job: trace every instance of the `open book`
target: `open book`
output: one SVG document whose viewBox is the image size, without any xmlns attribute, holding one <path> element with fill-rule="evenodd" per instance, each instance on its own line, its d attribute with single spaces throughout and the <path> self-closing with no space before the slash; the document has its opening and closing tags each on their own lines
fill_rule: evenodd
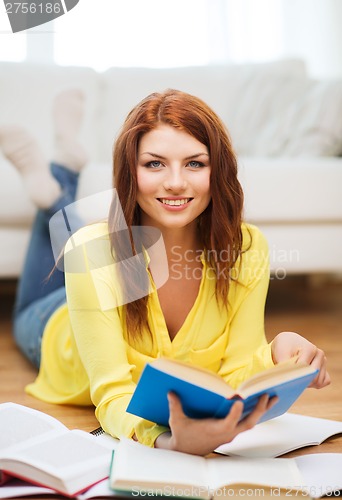
<svg viewBox="0 0 342 500">
<path fill-rule="evenodd" d="M 326 419 L 295 414 L 285 413 L 285 414 L 256 426 L 236 436 L 232 442 L 221 445 L 215 451 L 222 454 L 234 456 L 257 457 L 275 457 L 306 446 L 318 445 L 330 437 L 338 434 L 342 434 L 342 421 L 337 421 Z"/>
<path fill-rule="evenodd" d="M 169 409 L 167 397 L 167 393 L 171 391 L 176 393 L 180 397 L 185 414 L 193 418 L 215 417 L 220 418 L 225 417 L 236 400 L 243 400 L 244 404 L 243 418 L 253 410 L 262 394 L 267 393 L 270 397 L 277 396 L 279 400 L 271 409 L 264 414 L 260 422 L 276 417 L 286 412 L 303 391 L 317 375 L 317 370 L 310 366 L 296 363 L 292 360 L 277 365 L 255 375 L 246 381 L 236 390 L 232 389 L 224 380 L 213 372 L 178 361 L 165 358 L 159 358 L 145 366 L 131 400 L 126 411 L 167 427 L 169 418 Z"/>
<path fill-rule="evenodd" d="M 342 488 L 342 454 L 322 454 L 308 455 L 290 459 L 227 457 L 219 456 L 206 458 L 163 449 L 154 449 L 123 438 L 115 451 L 110 476 L 110 485 L 113 490 L 127 492 L 134 496 L 151 496 L 158 495 L 199 498 L 205 500 L 234 496 L 234 492 L 239 496 L 265 497 L 266 491 L 276 498 L 279 491 L 285 491 L 288 496 L 307 496 L 317 498 Z"/>
<path fill-rule="evenodd" d="M 108 477 L 112 451 L 117 444 L 117 440 L 106 435 L 97 437 L 84 431 L 78 430 L 70 430 L 56 419 L 39 411 L 28 408 L 24 406 L 12 403 L 2 403 L 0 407 L 0 419 L 2 432 L 0 434 L 0 484 L 2 476 L 15 476 L 26 480 L 32 483 L 48 487 L 68 496 L 73 496 L 105 478 Z"/>
<path fill-rule="evenodd" d="M 58 493 L 54 490 L 49 488 L 35 485 L 23 480 L 13 478 L 12 480 L 0 487 L 0 500 L 5 499 L 16 499 L 30 496 L 36 498 L 39 494 L 39 498 L 51 498 L 53 500 L 53 495 L 60 497 L 60 493 Z M 108 477 L 92 486 L 84 492 L 78 494 L 77 496 L 73 497 L 79 500 L 86 500 L 94 498 L 113 497 L 121 497 L 110 489 Z"/>
</svg>

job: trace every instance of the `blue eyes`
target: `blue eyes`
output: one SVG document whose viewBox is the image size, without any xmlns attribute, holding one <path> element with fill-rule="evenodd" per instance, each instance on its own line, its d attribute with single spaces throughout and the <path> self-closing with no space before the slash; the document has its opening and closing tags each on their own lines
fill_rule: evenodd
<svg viewBox="0 0 342 500">
<path fill-rule="evenodd" d="M 163 165 L 160 161 L 154 160 L 145 164 L 144 166 L 148 168 L 155 169 L 163 167 Z M 186 166 L 191 168 L 193 169 L 197 169 L 205 166 L 205 164 L 201 162 L 197 161 L 190 161 Z"/>
<path fill-rule="evenodd" d="M 188 164 L 189 167 L 192 168 L 197 168 L 205 166 L 205 164 L 201 162 L 195 161 L 190 161 Z"/>
<path fill-rule="evenodd" d="M 151 168 L 159 168 L 161 166 L 161 162 L 159 161 L 151 161 L 147 163 L 146 162 L 145 166 Z"/>
</svg>

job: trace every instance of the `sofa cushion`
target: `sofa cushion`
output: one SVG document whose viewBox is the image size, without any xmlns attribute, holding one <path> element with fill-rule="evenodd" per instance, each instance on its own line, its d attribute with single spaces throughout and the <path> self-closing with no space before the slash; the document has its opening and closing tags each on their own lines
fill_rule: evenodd
<svg viewBox="0 0 342 500">
<path fill-rule="evenodd" d="M 339 156 L 342 152 L 342 81 L 315 81 L 297 74 L 284 75 L 280 73 L 257 74 L 244 82 L 244 94 L 239 106 L 228 120 L 231 124 L 231 133 L 234 145 L 238 153 L 245 156 L 267 156 L 271 157 L 298 156 L 316 157 L 321 156 Z"/>
<path fill-rule="evenodd" d="M 242 82 L 241 89 L 241 94 L 237 99 L 235 104 L 228 109 L 226 118 L 232 138 L 233 145 L 238 154 L 244 156 L 262 157 L 271 156 L 282 156 L 284 152 L 284 143 L 288 136 L 288 108 L 307 87 L 308 78 L 304 75 L 289 73 L 269 71 L 251 75 Z"/>
<path fill-rule="evenodd" d="M 288 111 L 288 125 L 286 141 L 283 148 L 282 153 L 286 155 L 295 156 L 337 156 L 342 154 L 342 81 L 309 81 L 306 88 L 292 104 Z"/>
<path fill-rule="evenodd" d="M 103 76 L 103 92 L 102 96 L 103 114 L 101 140 L 102 161 L 110 161 L 113 141 L 129 111 L 142 99 L 151 93 L 163 91 L 168 88 L 173 88 L 188 92 L 199 97 L 211 106 L 223 120 L 231 134 L 235 149 L 242 154 L 248 154 L 250 146 L 257 143 L 256 139 L 260 130 L 260 120 L 264 126 L 271 112 L 275 111 L 274 103 L 284 104 L 276 98 L 279 81 L 286 81 L 290 78 L 302 82 L 307 81 L 305 65 L 302 60 L 286 60 L 269 63 L 259 64 L 252 64 L 193 67 L 165 69 L 131 68 L 113 68 L 105 72 Z M 269 82 L 267 91 L 272 93 L 272 98 L 268 101 L 273 105 L 265 114 L 265 106 L 260 100 L 261 90 L 266 96 L 265 82 Z M 253 112 L 256 119 L 250 119 Z"/>
</svg>

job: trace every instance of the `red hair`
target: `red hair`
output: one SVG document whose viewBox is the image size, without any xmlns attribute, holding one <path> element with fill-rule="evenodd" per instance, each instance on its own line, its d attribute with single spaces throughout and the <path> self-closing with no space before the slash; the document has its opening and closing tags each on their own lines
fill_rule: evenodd
<svg viewBox="0 0 342 500">
<path fill-rule="evenodd" d="M 140 225 L 140 209 L 137 203 L 137 158 L 139 142 L 142 136 L 162 123 L 172 126 L 189 134 L 207 147 L 209 153 L 211 170 L 210 180 L 211 200 L 205 211 L 199 216 L 198 227 L 200 240 L 207 254 L 208 263 L 216 272 L 216 299 L 227 306 L 230 276 L 230 272 L 241 252 L 242 242 L 241 228 L 243 203 L 243 192 L 237 177 L 237 160 L 227 131 L 223 123 L 210 107 L 197 97 L 175 90 L 168 90 L 162 93 L 153 93 L 141 101 L 128 115 L 114 146 L 113 163 L 113 171 L 114 183 L 129 231 L 132 247 L 136 253 L 130 227 Z M 126 324 L 129 335 L 139 335 L 144 327 L 148 328 L 147 313 L 147 296 L 125 305 Z M 109 217 L 109 227 L 112 249 L 117 252 L 117 242 L 114 237 L 117 218 L 115 207 L 113 202 Z M 125 280 L 123 276 L 123 286 L 127 286 L 127 274 Z M 224 259 L 219 258 L 224 254 Z"/>
</svg>

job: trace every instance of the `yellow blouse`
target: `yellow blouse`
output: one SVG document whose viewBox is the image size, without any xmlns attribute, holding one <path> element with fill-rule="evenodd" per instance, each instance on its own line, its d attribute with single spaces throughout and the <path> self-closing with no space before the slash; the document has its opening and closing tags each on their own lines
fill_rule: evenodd
<svg viewBox="0 0 342 500">
<path fill-rule="evenodd" d="M 143 341 L 137 341 L 133 344 L 128 343 L 122 306 L 115 307 L 119 294 L 115 266 L 108 261 L 109 238 L 107 223 L 100 223 L 80 229 L 67 244 L 65 256 L 67 303 L 59 308 L 50 318 L 43 335 L 41 367 L 37 379 L 25 389 L 28 393 L 45 401 L 60 404 L 95 405 L 97 418 L 104 430 L 116 437 L 136 435 L 139 441 L 151 446 L 159 434 L 166 430 L 162 427 L 127 413 L 126 409 L 144 365 L 157 357 L 164 356 L 192 363 L 216 372 L 230 384 L 235 387 L 255 373 L 273 365 L 270 347 L 266 341 L 264 330 L 264 309 L 269 280 L 268 246 L 262 234 L 254 225 L 243 225 L 243 249 L 247 249 L 238 260 L 233 271 L 238 279 L 231 282 L 227 308 L 219 307 L 215 297 L 215 276 L 203 258 L 203 272 L 198 296 L 184 323 L 172 342 L 169 336 L 154 284 L 150 277 L 151 292 L 148 301 L 148 316 L 152 337 L 146 334 Z M 88 243 L 95 240 L 103 245 L 102 265 L 95 265 L 94 254 L 99 258 L 99 244 L 92 252 Z"/>
</svg>

